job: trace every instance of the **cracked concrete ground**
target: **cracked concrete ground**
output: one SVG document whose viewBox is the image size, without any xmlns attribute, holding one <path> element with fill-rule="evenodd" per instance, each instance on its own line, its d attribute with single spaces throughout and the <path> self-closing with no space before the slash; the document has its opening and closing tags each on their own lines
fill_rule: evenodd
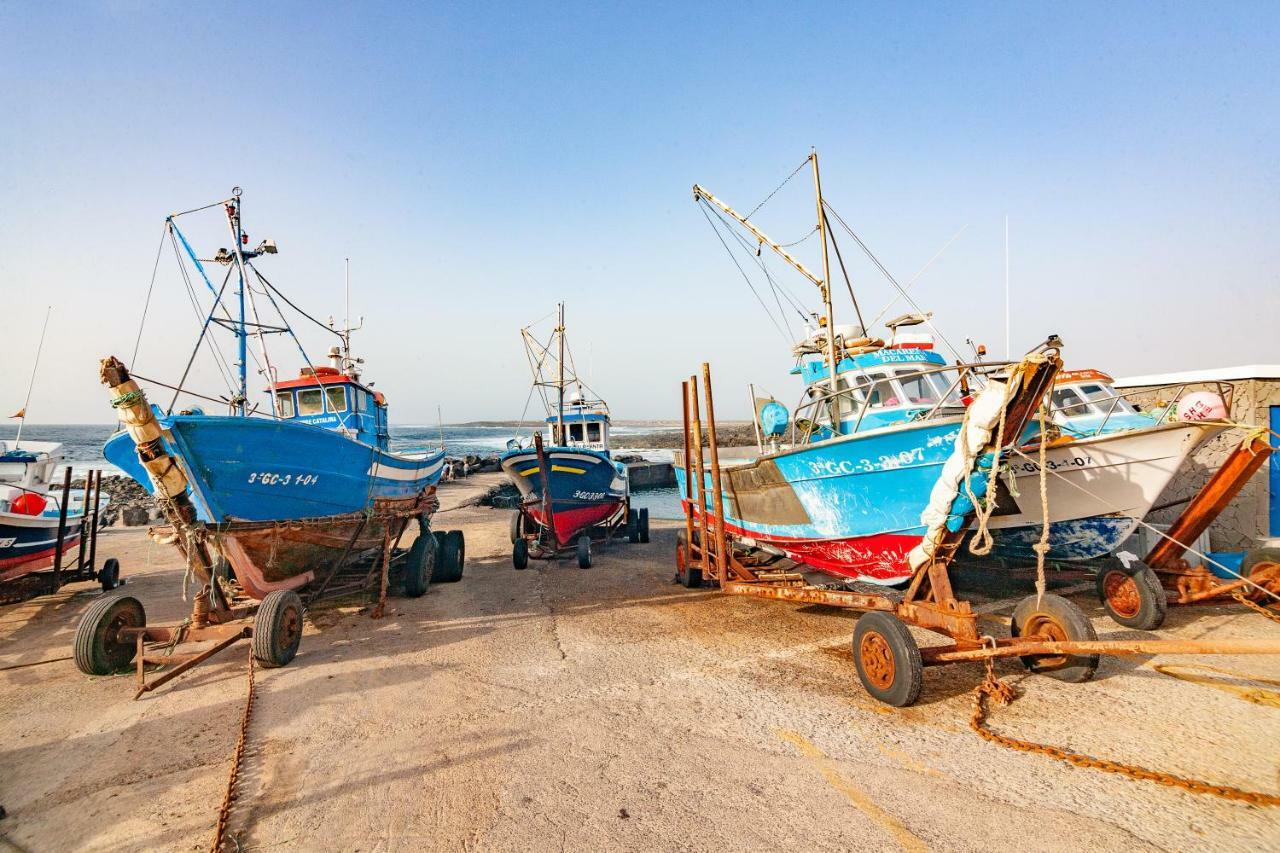
<svg viewBox="0 0 1280 853">
<path fill-rule="evenodd" d="M 1255 807 L 1086 770 L 989 745 L 967 729 L 978 665 L 928 669 L 921 704 L 904 710 L 880 706 L 860 690 L 848 648 L 854 613 L 732 597 L 670 585 L 675 526 L 655 525 L 653 543 L 597 550 L 595 567 L 583 572 L 570 560 L 511 569 L 506 512 L 467 507 L 439 515 L 436 526 L 467 531 L 466 578 L 415 600 L 393 599 L 386 618 L 376 621 L 353 606 L 312 612 L 299 656 L 288 668 L 259 672 L 259 690 L 232 833 L 249 850 L 908 850 L 1077 849 L 1257 850 L 1280 847 L 1280 809 Z M 1 671 L 0 850 L 197 850 L 209 847 L 244 699 L 246 645 L 140 700 L 130 702 L 132 676 L 86 678 L 68 661 Z M 997 669 L 1026 692 L 1011 707 L 994 711 L 994 726 L 1008 734 L 1251 789 L 1280 793 L 1280 659 L 1172 657 L 1105 659 L 1095 682 L 1076 686 L 1028 675 L 1012 660 Z M 65 656 L 79 614 L 101 593 L 79 584 L 51 597 L 0 610 L 0 668 Z M 184 616 L 177 554 L 130 531 L 104 534 L 100 552 L 121 558 L 129 585 L 155 623 Z M 1173 610 L 1166 633 L 1180 637 L 1280 638 L 1280 627 L 1231 606 Z M 445 508 L 456 506 L 488 483 L 484 477 L 441 491 Z M 1101 636 L 1127 636 L 1080 594 Z"/>
</svg>

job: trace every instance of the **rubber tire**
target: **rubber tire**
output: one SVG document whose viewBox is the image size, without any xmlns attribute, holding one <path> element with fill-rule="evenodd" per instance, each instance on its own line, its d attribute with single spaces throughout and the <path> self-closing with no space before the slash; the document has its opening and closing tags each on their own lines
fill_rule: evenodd
<svg viewBox="0 0 1280 853">
<path fill-rule="evenodd" d="M 1136 630 L 1154 630 L 1162 625 L 1166 617 L 1168 604 L 1166 592 L 1155 572 L 1142 561 L 1133 561 L 1127 569 L 1120 560 L 1109 561 L 1097 572 L 1095 580 L 1097 596 L 1108 616 L 1119 625 Z M 1109 579 L 1116 575 L 1123 575 L 1135 585 L 1138 598 L 1138 610 L 1131 614 L 1117 612 L 1108 599 L 1106 590 Z"/>
<path fill-rule="evenodd" d="M 438 535 L 438 541 L 442 543 L 438 553 L 432 577 L 432 582 L 453 583 L 462 579 L 465 561 L 465 539 L 461 530 L 451 530 Z"/>
<path fill-rule="evenodd" d="M 513 544 L 512 559 L 513 565 L 516 570 L 523 570 L 527 568 L 529 563 L 529 549 L 528 542 L 523 539 L 519 539 Z"/>
<path fill-rule="evenodd" d="M 120 572 L 119 561 L 115 558 L 109 558 L 104 561 L 102 568 L 97 573 L 97 579 L 104 593 L 115 589 L 119 586 L 119 578 Z"/>
<path fill-rule="evenodd" d="M 136 641 L 121 643 L 112 640 L 108 643 L 107 635 L 109 631 L 117 631 L 123 627 L 146 627 L 145 611 L 140 601 L 132 596 L 114 596 L 97 599 L 87 610 L 77 626 L 73 643 L 73 655 L 77 668 L 86 675 L 108 675 L 129 665 L 136 655 Z"/>
<path fill-rule="evenodd" d="M 592 566 L 591 543 L 590 536 L 583 535 L 578 538 L 576 546 L 576 555 L 579 568 L 584 569 L 588 569 Z"/>
<path fill-rule="evenodd" d="M 697 589 L 702 587 L 702 570 L 691 565 L 689 561 L 689 551 L 686 533 L 681 531 L 677 534 L 676 555 L 677 577 L 680 583 L 687 588 Z"/>
<path fill-rule="evenodd" d="M 1262 563 L 1280 563 L 1280 548 L 1274 547 L 1259 547 L 1246 552 L 1242 561 L 1240 572 L 1245 578 L 1249 578 L 1255 566 Z"/>
<path fill-rule="evenodd" d="M 639 511 L 639 542 L 647 545 L 650 541 L 649 512 L 648 508 L 641 508 Z"/>
<path fill-rule="evenodd" d="M 523 536 L 523 524 L 522 522 L 523 516 L 521 512 L 517 511 L 513 513 L 510 524 L 510 538 L 512 545 Z"/>
<path fill-rule="evenodd" d="M 1046 593 L 1039 605 L 1034 595 L 1023 599 L 1015 608 L 1011 623 L 1012 637 L 1031 636 L 1028 632 L 1038 628 L 1037 622 L 1053 622 L 1063 635 L 1058 639 L 1078 641 L 1092 641 L 1097 639 L 1095 630 L 1084 612 L 1072 602 L 1058 595 Z M 1071 683 L 1083 683 L 1093 678 L 1099 662 L 1099 655 L 1073 655 L 1050 658 L 1043 656 L 1024 656 L 1020 658 L 1030 671 Z"/>
<path fill-rule="evenodd" d="M 626 523 L 626 535 L 629 543 L 635 544 L 640 541 L 639 518 L 638 510 L 628 509 L 628 513 Z"/>
<path fill-rule="evenodd" d="M 859 678 L 864 688 L 874 699 L 895 707 L 905 707 L 913 704 L 918 700 L 923 684 L 923 663 L 919 648 L 906 625 L 893 614 L 881 611 L 869 611 L 858 618 L 852 640 L 852 651 Z M 863 643 L 872 637 L 878 637 L 887 648 L 893 664 L 893 678 L 887 685 L 876 684 L 865 670 L 862 651 Z"/>
<path fill-rule="evenodd" d="M 436 542 L 436 558 L 431 578 L 431 583 L 440 583 L 445 582 L 445 576 L 447 571 L 446 536 L 446 531 L 433 531 L 432 534 Z"/>
<path fill-rule="evenodd" d="M 420 529 L 419 534 L 410 548 L 404 564 L 403 589 L 405 597 L 416 598 L 423 596 L 429 589 L 439 553 L 435 539 L 429 529 Z"/>
<path fill-rule="evenodd" d="M 269 668 L 283 667 L 293 660 L 298 650 L 302 635 L 304 607 L 300 597 L 292 590 L 276 590 L 271 592 L 262 600 L 255 617 L 252 638 L 253 655 L 262 666 Z"/>
</svg>

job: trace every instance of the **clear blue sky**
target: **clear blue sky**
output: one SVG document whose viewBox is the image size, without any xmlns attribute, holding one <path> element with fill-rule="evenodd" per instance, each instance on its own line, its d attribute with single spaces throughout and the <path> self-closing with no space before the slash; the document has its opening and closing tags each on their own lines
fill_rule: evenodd
<svg viewBox="0 0 1280 853">
<path fill-rule="evenodd" d="M 448 420 L 518 417 L 528 388 L 517 328 L 567 300 L 571 340 L 618 417 L 678 418 L 678 379 L 712 361 L 725 416 L 743 415 L 748 380 L 792 401 L 796 394 L 785 344 L 743 284 L 689 195 L 695 181 L 748 210 L 817 146 L 827 197 L 898 276 L 906 280 L 961 228 L 968 228 L 914 288 L 946 334 L 1003 348 L 1003 219 L 1011 217 L 1014 349 L 1059 332 L 1071 363 L 1127 374 L 1275 360 L 1280 290 L 1280 7 L 1275 4 L 919 4 L 888 12 L 883 4 L 396 5 L 87 3 L 51 4 L 0 3 L 0 279 L 7 353 L 0 404 L 19 406 L 44 305 L 55 308 L 31 419 L 40 422 L 110 421 L 95 365 L 104 354 L 130 355 L 165 213 L 224 198 L 233 184 L 244 187 L 246 226 L 253 238 L 275 237 L 282 252 L 261 266 L 276 284 L 322 316 L 341 313 L 343 256 L 353 258 L 353 311 L 367 317 L 356 343 L 399 423 L 434 422 L 437 402 Z M 196 331 L 170 256 L 165 256 L 137 370 L 176 377 Z M 780 240 L 798 239 L 814 224 L 809 184 L 796 180 L 760 213 L 760 223 Z M 890 298 L 886 284 L 859 258 L 850 271 L 871 314 Z M 219 231 L 192 227 L 207 252 L 226 242 Z M 812 286 L 792 275 L 786 286 L 812 305 Z M 796 250 L 816 265 L 814 240 Z"/>
</svg>

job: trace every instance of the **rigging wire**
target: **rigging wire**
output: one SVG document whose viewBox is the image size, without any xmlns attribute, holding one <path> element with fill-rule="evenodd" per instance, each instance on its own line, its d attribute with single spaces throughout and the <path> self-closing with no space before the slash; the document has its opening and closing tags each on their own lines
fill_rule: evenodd
<svg viewBox="0 0 1280 853">
<path fill-rule="evenodd" d="M 342 335 L 330 325 L 322 322 L 309 314 L 290 300 L 255 268 L 249 263 L 257 277 L 263 284 L 277 295 L 282 300 L 301 315 L 319 327 L 341 339 Z M 282 320 L 284 319 L 282 312 L 281 314 Z"/>
<path fill-rule="evenodd" d="M 140 347 L 140 343 L 148 312 L 158 271 L 158 267 L 165 242 L 165 237 L 168 233 L 168 222 L 167 219 L 158 246 L 152 274 L 146 296 L 135 342 L 135 347 L 129 364 L 135 364 Z"/>
<path fill-rule="evenodd" d="M 195 315 L 202 325 L 200 334 L 179 386 L 185 385 L 185 379 L 199 347 L 205 336 L 209 322 L 204 311 L 200 307 L 191 281 L 176 240 L 171 229 L 170 236 L 179 270 Z M 215 364 L 226 386 L 230 396 L 235 397 L 234 383 L 230 377 L 230 369 L 215 340 L 210 338 L 210 347 Z M 214 307 L 221 303 L 221 293 L 224 292 L 230 277 L 229 268 L 221 289 L 214 294 L 215 298 Z M 213 316 L 210 310 L 209 317 Z"/>
<path fill-rule="evenodd" d="M 807 166 L 812 159 L 812 154 L 805 158 L 799 166 L 771 192 L 743 218 L 749 219 L 764 206 L 788 183 L 801 171 Z"/>
<path fill-rule="evenodd" d="M 965 225 L 950 238 L 911 278 L 905 285 L 905 289 L 909 290 L 947 249 L 953 243 L 966 231 L 969 225 Z M 898 293 L 881 311 L 872 321 L 872 325 L 876 324 L 893 306 L 902 295 Z"/>
<path fill-rule="evenodd" d="M 867 329 L 848 273 L 838 243 L 834 238 L 834 235 L 830 235 L 830 242 L 835 249 L 839 265 L 847 287 L 863 335 L 867 335 Z M 824 209 L 822 213 L 823 222 L 827 227 L 828 234 L 830 234 L 830 222 Z"/>
<path fill-rule="evenodd" d="M 808 323 L 812 312 L 807 312 L 806 309 L 790 291 L 772 277 L 764 263 L 762 253 L 753 249 L 749 241 L 726 219 L 725 215 L 714 208 L 710 208 L 725 226 L 725 230 L 731 235 L 760 268 L 772 286 L 778 289 L 801 318 L 802 323 Z"/>
<path fill-rule="evenodd" d="M 793 344 L 793 340 L 789 338 L 760 295 L 724 239 L 719 229 L 706 210 L 706 204 L 702 203 L 699 207 L 707 221 L 743 278 L 749 288 L 789 348 Z"/>
<path fill-rule="evenodd" d="M 886 278 L 918 313 L 922 315 L 926 313 L 897 281 L 869 248 L 830 204 L 824 201 L 824 207 L 834 216 L 837 221 L 859 246 L 867 256 Z M 959 352 L 951 343 L 932 323 L 928 323 L 929 327 L 943 342 L 956 358 L 961 361 L 965 360 Z"/>
</svg>

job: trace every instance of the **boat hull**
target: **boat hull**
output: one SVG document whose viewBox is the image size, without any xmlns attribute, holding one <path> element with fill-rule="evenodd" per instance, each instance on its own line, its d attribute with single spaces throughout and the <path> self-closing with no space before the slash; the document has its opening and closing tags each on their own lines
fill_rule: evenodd
<svg viewBox="0 0 1280 853">
<path fill-rule="evenodd" d="M 161 419 L 167 448 L 179 460 L 190 482 L 201 520 L 212 522 L 235 521 L 289 521 L 340 515 L 366 510 L 374 500 L 412 498 L 437 483 L 443 466 L 443 450 L 412 457 L 393 454 L 349 438 L 340 432 L 296 422 L 258 418 L 203 416 L 179 416 Z M 120 432 L 109 440 L 103 454 L 152 491 L 152 483 L 138 462 L 131 437 Z"/>
<path fill-rule="evenodd" d="M 604 452 L 577 448 L 549 447 L 544 449 L 548 467 L 556 537 L 560 544 L 568 544 L 578 535 L 592 526 L 613 521 L 625 507 L 629 492 L 625 466 L 616 463 Z M 532 448 L 505 453 L 501 459 L 501 467 L 519 490 L 523 500 L 525 512 L 540 525 L 546 526 L 543 505 L 543 482 L 536 451 Z"/>
<path fill-rule="evenodd" d="M 1068 441 L 1046 448 L 1047 488 L 1050 528 L 1048 559 L 1067 561 L 1089 560 L 1111 553 L 1130 536 L 1197 446 L 1225 429 L 1217 424 L 1177 423 Z M 1036 559 L 1032 546 L 1039 540 L 1042 523 L 1039 466 L 1035 449 L 1023 448 L 1024 456 L 1014 456 L 1010 463 L 1015 479 L 1013 494 L 1001 498 L 1002 505 L 990 522 L 994 543 L 993 554 L 1008 559 Z"/>
<path fill-rule="evenodd" d="M 897 584 L 912 576 L 905 557 L 926 533 L 920 518 L 959 433 L 961 416 L 861 433 L 784 450 L 738 464 L 721 457 L 727 531 L 781 551 L 789 558 L 838 577 L 882 584 Z M 683 494 L 687 482 L 681 458 L 677 453 L 676 480 Z M 709 472 L 704 477 L 704 490 L 710 503 L 711 480 Z"/>
<path fill-rule="evenodd" d="M 12 580 L 52 565 L 56 550 L 59 519 L 55 516 L 28 516 L 5 512 L 0 514 L 0 581 Z M 63 545 L 64 554 L 79 543 L 82 517 L 68 517 Z"/>
</svg>

